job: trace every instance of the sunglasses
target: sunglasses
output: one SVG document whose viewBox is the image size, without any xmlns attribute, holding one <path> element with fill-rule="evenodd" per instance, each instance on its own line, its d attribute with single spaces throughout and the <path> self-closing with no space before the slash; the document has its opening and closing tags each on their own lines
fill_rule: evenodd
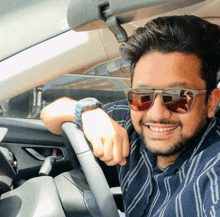
<svg viewBox="0 0 220 217">
<path fill-rule="evenodd" d="M 161 95 L 162 100 L 165 107 L 168 111 L 175 113 L 179 113 L 184 114 L 190 112 L 193 106 L 195 99 L 196 95 L 202 95 L 206 94 L 207 90 L 197 90 L 181 88 L 169 88 L 153 87 L 149 88 L 145 87 L 141 88 L 134 88 L 127 91 L 125 91 L 127 98 L 128 103 L 131 109 L 135 111 L 148 111 L 152 106 L 154 102 L 157 95 Z"/>
</svg>

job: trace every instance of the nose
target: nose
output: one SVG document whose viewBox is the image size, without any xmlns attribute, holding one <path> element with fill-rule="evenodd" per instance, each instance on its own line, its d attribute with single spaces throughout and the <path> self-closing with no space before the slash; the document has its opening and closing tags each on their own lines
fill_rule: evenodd
<svg viewBox="0 0 220 217">
<path fill-rule="evenodd" d="M 162 96 L 160 95 L 156 95 L 155 98 L 154 102 L 152 106 L 147 112 L 147 118 L 155 121 L 159 121 L 157 122 L 168 119 L 172 116 L 171 112 L 166 109 L 164 105 L 162 100 Z"/>
</svg>

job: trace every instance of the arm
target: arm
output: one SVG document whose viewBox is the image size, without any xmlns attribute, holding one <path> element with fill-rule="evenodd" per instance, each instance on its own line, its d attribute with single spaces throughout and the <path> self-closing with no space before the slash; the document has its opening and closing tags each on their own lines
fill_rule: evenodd
<svg viewBox="0 0 220 217">
<path fill-rule="evenodd" d="M 118 164 L 125 165 L 126 163 L 126 158 L 129 153 L 129 144 L 127 132 L 124 128 L 111 118 L 100 108 L 94 108 L 89 110 L 83 111 L 82 116 L 83 130 L 86 137 L 92 145 L 94 154 L 97 158 L 98 157 L 108 165 L 110 166 Z M 77 101 L 69 98 L 62 98 L 52 103 L 43 109 L 41 115 L 41 119 L 49 130 L 53 133 L 57 134 L 61 134 L 61 125 L 65 122 L 70 121 L 75 123 L 74 115 L 74 111 Z"/>
</svg>

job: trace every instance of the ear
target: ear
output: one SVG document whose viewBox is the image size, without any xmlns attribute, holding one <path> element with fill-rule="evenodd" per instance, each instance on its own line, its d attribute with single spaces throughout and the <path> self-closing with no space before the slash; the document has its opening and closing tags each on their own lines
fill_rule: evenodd
<svg viewBox="0 0 220 217">
<path fill-rule="evenodd" d="M 211 92 L 211 93 L 208 99 L 208 118 L 212 118 L 214 116 L 215 112 L 216 109 L 219 103 L 220 97 L 220 89 L 216 88 Z"/>
</svg>

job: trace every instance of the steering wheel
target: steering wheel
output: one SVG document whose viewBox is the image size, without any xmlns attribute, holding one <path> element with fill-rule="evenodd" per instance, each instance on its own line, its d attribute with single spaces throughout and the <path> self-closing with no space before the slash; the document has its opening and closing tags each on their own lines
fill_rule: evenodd
<svg viewBox="0 0 220 217">
<path fill-rule="evenodd" d="M 87 181 L 89 185 L 101 214 L 102 217 L 119 217 L 118 210 L 107 182 L 102 170 L 95 158 L 87 140 L 86 139 L 83 133 L 77 125 L 71 122 L 67 122 L 62 125 L 62 131 L 67 137 L 76 155 L 81 166 Z"/>
</svg>

